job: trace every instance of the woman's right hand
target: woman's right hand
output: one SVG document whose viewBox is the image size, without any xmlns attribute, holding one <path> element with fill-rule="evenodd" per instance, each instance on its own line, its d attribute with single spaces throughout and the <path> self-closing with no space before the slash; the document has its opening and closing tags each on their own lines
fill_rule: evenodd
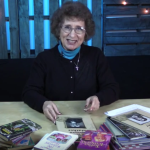
<svg viewBox="0 0 150 150">
<path fill-rule="evenodd" d="M 59 116 L 61 114 L 58 109 L 56 105 L 51 101 L 45 101 L 43 105 L 43 111 L 45 116 L 55 124 L 56 124 L 56 120 L 58 114 Z"/>
</svg>

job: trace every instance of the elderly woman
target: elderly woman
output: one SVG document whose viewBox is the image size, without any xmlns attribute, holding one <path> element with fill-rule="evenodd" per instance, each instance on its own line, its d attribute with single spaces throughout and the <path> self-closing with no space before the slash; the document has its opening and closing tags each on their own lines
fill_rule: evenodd
<svg viewBox="0 0 150 150">
<path fill-rule="evenodd" d="M 57 107 L 52 101 L 56 101 L 85 100 L 85 105 L 84 110 L 88 112 L 92 112 L 98 110 L 100 106 L 112 103 L 113 102 L 118 99 L 118 85 L 115 81 L 111 72 L 107 61 L 102 52 L 99 48 L 94 47 L 85 45 L 83 43 L 91 38 L 94 34 L 95 29 L 95 25 L 93 20 L 92 15 L 87 7 L 83 4 L 79 2 L 71 2 L 71 1 L 63 4 L 53 15 L 51 21 L 51 32 L 54 34 L 58 41 L 58 44 L 54 48 L 40 53 L 34 61 L 28 81 L 24 89 L 22 97 L 24 102 L 34 109 L 44 113 L 46 117 L 55 123 L 57 116 L 61 114 Z"/>
</svg>

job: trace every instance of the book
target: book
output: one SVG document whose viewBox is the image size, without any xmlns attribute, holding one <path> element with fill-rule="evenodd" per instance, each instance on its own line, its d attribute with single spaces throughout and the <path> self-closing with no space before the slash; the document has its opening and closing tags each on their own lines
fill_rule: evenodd
<svg viewBox="0 0 150 150">
<path fill-rule="evenodd" d="M 45 135 L 34 147 L 34 150 L 65 150 L 67 149 L 77 140 L 78 136 L 79 135 L 76 135 L 64 132 L 58 131 L 54 131 L 50 133 Z"/>
<path fill-rule="evenodd" d="M 56 125 L 58 130 L 61 131 L 73 134 L 76 134 L 80 137 L 78 138 L 82 137 L 83 133 L 87 130 L 96 130 L 96 129 L 90 116 L 88 115 L 83 116 L 79 115 L 81 116 L 75 115 L 59 115 L 57 119 L 56 120 Z"/>
<path fill-rule="evenodd" d="M 4 139 L 0 138 L 0 146 L 2 142 L 4 144 L 10 145 L 15 144 L 11 141 L 5 141 Z"/>
<path fill-rule="evenodd" d="M 123 146 L 120 148 L 118 149 L 121 150 L 132 150 L 130 149 L 135 150 L 149 150 L 150 148 L 150 143 L 144 143 L 140 144 L 134 144 Z"/>
<path fill-rule="evenodd" d="M 109 121 L 116 127 L 125 135 L 131 140 L 142 138 L 144 138 L 148 136 L 142 132 L 141 131 L 134 128 L 130 126 L 123 124 L 121 124 L 121 123 L 111 119 L 112 118 L 108 118 Z"/>
<path fill-rule="evenodd" d="M 134 144 L 139 143 L 137 144 L 142 143 L 149 143 L 150 142 L 150 138 L 146 138 L 148 137 L 140 139 L 131 140 L 126 137 L 118 137 L 117 140 L 121 145 L 125 145 Z"/>
<path fill-rule="evenodd" d="M 12 145 L 3 143 L 0 143 L 0 146 L 3 147 L 12 147 Z"/>
<path fill-rule="evenodd" d="M 104 113 L 109 116 L 112 120 L 119 122 L 122 124 L 124 124 L 139 130 L 147 135 L 150 135 L 150 109 L 148 107 L 140 106 L 142 105 L 133 104 L 128 106 L 127 106 L 117 109 L 107 112 Z"/>
<path fill-rule="evenodd" d="M 114 124 L 111 124 L 113 123 L 109 121 L 107 117 L 104 123 L 106 127 L 110 130 L 113 135 L 114 138 L 119 137 L 125 137 L 125 136 L 119 129 L 114 126 Z"/>
<path fill-rule="evenodd" d="M 31 134 L 27 134 L 16 138 L 12 140 L 12 143 L 15 144 L 23 139 L 27 136 Z"/>
<path fill-rule="evenodd" d="M 115 150 L 147 150 L 145 149 L 149 150 L 150 148 L 150 143 L 139 143 L 135 144 L 121 145 L 117 142 L 119 141 L 117 141 L 113 139 L 112 139 L 110 143 L 110 144 L 113 148 Z"/>
<path fill-rule="evenodd" d="M 81 140 L 77 148 L 77 150 L 100 150 L 98 149 L 102 150 L 106 150 L 109 144 L 111 137 L 111 135 L 109 134 L 106 133 L 108 132 L 103 132 L 96 130 L 98 131 L 88 130 L 82 135 L 82 136 Z"/>
<path fill-rule="evenodd" d="M 30 140 L 30 134 L 26 136 L 20 140 L 16 143 L 15 142 L 15 146 L 24 145 L 28 145 L 28 144 Z"/>
<path fill-rule="evenodd" d="M 15 121 L 11 123 L 10 123 L 0 126 L 0 137 L 7 141 L 12 140 L 15 138 L 19 137 L 20 136 L 24 136 L 22 135 L 28 134 L 32 132 L 32 129 L 27 126 L 24 122 L 21 121 L 23 120 L 17 120 L 19 121 Z"/>
<path fill-rule="evenodd" d="M 113 137 L 113 134 L 107 126 L 103 123 L 104 124 L 100 125 L 99 130 L 106 132 L 108 133 L 106 134 L 111 134 Z"/>
<path fill-rule="evenodd" d="M 114 138 L 111 138 L 110 144 L 113 148 L 118 150 L 119 148 L 119 150 L 123 148 L 122 147 L 120 143 Z"/>
<path fill-rule="evenodd" d="M 22 136 L 24 136 L 41 128 L 41 126 L 28 119 L 21 119 L 23 120 L 19 120 L 3 125 L 0 126 L 0 138 L 1 138 L 7 141 L 13 140 Z"/>
<path fill-rule="evenodd" d="M 100 124 L 99 131 L 103 132 L 107 132 L 108 135 L 109 133 L 112 137 L 113 135 L 110 130 L 106 127 L 104 123 L 101 125 Z M 110 147 L 109 144 L 106 150 L 110 150 Z"/>
</svg>

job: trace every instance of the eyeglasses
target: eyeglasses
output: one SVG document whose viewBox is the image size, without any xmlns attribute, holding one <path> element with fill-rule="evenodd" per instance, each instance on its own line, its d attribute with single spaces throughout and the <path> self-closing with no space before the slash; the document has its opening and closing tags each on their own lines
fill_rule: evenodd
<svg viewBox="0 0 150 150">
<path fill-rule="evenodd" d="M 71 30 L 74 30 L 76 34 L 81 34 L 85 33 L 86 29 L 85 31 L 84 27 L 80 27 L 72 28 L 71 26 L 67 25 L 66 26 L 62 26 L 62 30 L 66 33 L 69 33 L 73 31 Z"/>
</svg>

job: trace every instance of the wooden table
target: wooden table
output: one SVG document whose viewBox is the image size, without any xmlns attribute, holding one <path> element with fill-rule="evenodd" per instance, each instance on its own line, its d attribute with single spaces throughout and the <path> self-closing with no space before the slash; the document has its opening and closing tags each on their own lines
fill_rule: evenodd
<svg viewBox="0 0 150 150">
<path fill-rule="evenodd" d="M 27 118 L 34 121 L 42 126 L 42 129 L 31 134 L 32 137 L 34 142 L 36 143 L 47 133 L 49 133 L 55 130 L 57 130 L 57 127 L 50 121 L 44 116 L 44 114 L 38 112 L 32 109 L 27 105 L 23 102 L 0 102 L 0 125 L 1 125 L 15 121 L 20 119 Z M 109 105 L 107 105 L 102 107 L 101 106 L 99 110 L 91 114 L 89 114 L 91 117 L 93 121 L 96 128 L 98 129 L 100 125 L 101 124 L 105 121 L 106 115 L 103 113 L 114 109 L 132 104 L 139 104 L 148 107 L 150 107 L 150 99 L 129 99 L 127 100 L 119 100 Z M 87 114 L 87 113 L 83 111 L 83 109 L 85 105 L 85 101 L 56 101 L 55 103 L 57 106 L 60 112 L 64 115 L 83 115 Z"/>
</svg>

